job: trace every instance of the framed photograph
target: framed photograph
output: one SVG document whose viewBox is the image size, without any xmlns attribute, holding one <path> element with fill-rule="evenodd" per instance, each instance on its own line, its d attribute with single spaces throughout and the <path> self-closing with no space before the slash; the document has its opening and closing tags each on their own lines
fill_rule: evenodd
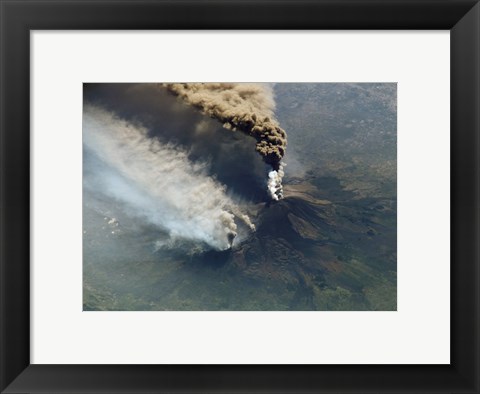
<svg viewBox="0 0 480 394">
<path fill-rule="evenodd" d="M 253 3 L 237 1 L 1 1 L 1 326 L 1 393 L 174 392 L 450 392 L 479 393 L 479 271 L 478 262 L 479 210 L 480 6 L 477 1 L 262 1 Z"/>
</svg>

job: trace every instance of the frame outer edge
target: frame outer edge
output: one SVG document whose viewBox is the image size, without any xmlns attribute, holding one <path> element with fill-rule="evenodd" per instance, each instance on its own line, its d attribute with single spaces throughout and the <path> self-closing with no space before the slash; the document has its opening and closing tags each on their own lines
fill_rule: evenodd
<svg viewBox="0 0 480 394">
<path fill-rule="evenodd" d="M 30 282 L 29 278 L 30 244 L 30 210 L 29 205 L 30 195 L 29 174 L 30 170 L 29 137 L 30 114 L 22 112 L 29 107 L 29 64 L 22 61 L 29 58 L 29 30 L 18 8 L 14 8 L 12 2 L 0 0 L 1 28 L 1 69 L 0 82 L 1 86 L 0 117 L 0 209 L 1 213 L 0 234 L 0 305 L 1 309 L 0 336 L 1 355 L 0 362 L 0 392 L 28 367 L 30 359 Z"/>
<path fill-rule="evenodd" d="M 29 135 L 22 137 L 20 143 L 10 135 L 6 135 L 6 125 L 16 124 L 17 132 L 22 132 L 29 129 L 29 115 L 22 114 L 21 110 L 29 107 L 29 79 L 17 79 L 30 73 L 23 69 L 30 66 L 21 63 L 23 58 L 28 58 L 29 44 L 29 28 L 18 7 L 6 17 L 7 5 L 11 10 L 13 2 L 0 0 L 1 52 L 1 67 L 0 82 L 1 86 L 0 111 L 0 177 L 0 259 L 0 277 L 1 291 L 0 295 L 1 317 L 0 327 L 1 343 L 0 392 L 17 377 L 21 379 L 22 371 L 27 372 L 25 360 L 29 360 L 29 272 L 22 268 L 6 266 L 7 259 L 20 260 L 29 255 L 29 248 L 22 244 L 21 240 L 29 239 L 29 231 L 22 227 L 25 223 L 29 223 L 29 212 L 22 212 L 25 202 L 21 191 L 29 190 L 29 157 L 25 160 L 24 143 L 29 141 Z M 463 194 L 466 206 L 474 207 L 467 212 L 474 212 L 473 225 L 470 217 L 468 231 L 463 246 L 467 245 L 470 252 L 469 260 L 473 263 L 469 270 L 472 279 L 466 286 L 471 290 L 473 284 L 480 284 L 478 275 L 479 197 L 478 165 L 480 161 L 475 152 L 479 153 L 479 103 L 480 87 L 479 68 L 480 62 L 479 55 L 480 7 L 477 1 L 475 7 L 451 30 L 459 39 L 463 31 L 462 23 L 473 23 L 476 33 L 469 43 L 469 51 L 476 56 L 472 59 L 475 78 L 475 84 L 463 84 L 473 97 L 469 111 L 470 127 L 464 126 L 475 132 L 466 159 L 473 167 L 467 175 L 458 174 L 461 188 L 474 192 L 466 198 Z M 459 341 L 459 347 L 465 350 L 473 359 L 473 364 L 463 363 L 457 354 L 452 354 L 452 360 L 460 373 L 475 385 L 475 392 L 478 392 L 480 375 L 478 359 L 479 349 L 478 333 L 479 323 L 478 300 L 479 290 L 474 285 L 473 290 L 476 298 L 467 305 L 463 315 L 471 314 L 470 324 L 468 332 L 460 332 L 468 335 Z M 13 174 L 7 173 L 6 163 L 20 166 Z M 46 2 L 38 1 L 24 2 L 18 1 L 28 7 L 28 3 L 38 5 Z M 6 279 L 24 281 L 20 283 L 8 283 Z M 452 193 L 452 199 L 462 200 L 458 195 Z M 472 71 L 469 67 L 465 75 L 472 76 Z M 474 346 L 466 340 L 474 337 Z M 471 386 L 461 391 L 471 392 Z M 24 180 L 14 180 L 15 176 Z M 9 103 L 4 100 L 8 95 Z M 20 177 L 26 173 L 26 178 Z M 12 75 L 18 78 L 13 80 Z M 11 185 L 15 186 L 12 192 Z M 9 229 L 9 234 L 4 230 Z"/>
<path fill-rule="evenodd" d="M 480 276 L 479 258 L 480 228 L 480 3 L 478 3 L 451 29 L 451 130 L 460 135 L 451 140 L 451 228 L 455 230 L 451 238 L 451 288 L 451 362 L 461 376 L 468 381 L 468 385 L 476 393 L 480 393 L 480 343 L 479 339 L 480 325 Z M 460 261 L 468 262 L 468 264 L 453 264 Z M 460 97 L 463 105 L 457 104 Z"/>
<path fill-rule="evenodd" d="M 3 137 L 4 123 L 4 90 L 0 88 L 0 392 L 3 391 L 7 384 L 6 371 L 6 363 L 7 359 L 5 353 L 5 345 L 6 341 L 5 328 L 5 320 L 4 309 L 5 291 L 4 280 L 5 276 L 4 267 L 4 216 L 3 214 L 4 210 L 3 201 L 5 201 L 3 168 L 5 168 L 4 141 Z M 4 86 L 4 77 L 5 57 L 4 53 L 5 43 L 4 20 L 4 4 L 0 2 L 0 86 Z"/>
</svg>

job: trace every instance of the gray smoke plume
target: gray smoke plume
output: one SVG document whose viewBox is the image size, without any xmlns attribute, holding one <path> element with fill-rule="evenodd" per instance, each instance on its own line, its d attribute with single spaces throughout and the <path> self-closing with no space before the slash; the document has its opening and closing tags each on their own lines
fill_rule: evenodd
<svg viewBox="0 0 480 394">
<path fill-rule="evenodd" d="M 184 100 L 191 105 L 199 109 L 205 114 L 221 122 L 226 129 L 238 130 L 256 139 L 256 150 L 267 164 L 271 165 L 272 170 L 269 174 L 268 189 L 272 198 L 277 200 L 283 197 L 282 183 L 283 171 L 282 159 L 286 150 L 287 140 L 286 133 L 279 125 L 274 116 L 275 105 L 271 88 L 264 84 L 242 83 L 171 83 L 163 85 L 171 92 Z"/>
<path fill-rule="evenodd" d="M 83 134 L 84 150 L 98 161 L 102 162 L 102 170 L 96 165 L 88 170 L 89 163 L 84 163 L 84 186 L 91 189 L 96 193 L 102 193 L 127 207 L 130 215 L 143 218 L 148 222 L 168 231 L 172 238 L 179 238 L 203 242 L 218 250 L 224 250 L 230 248 L 237 234 L 236 218 L 254 230 L 254 226 L 248 217 L 226 193 L 225 187 L 207 174 L 207 165 L 202 161 L 191 162 L 187 152 L 175 145 L 162 143 L 157 138 L 149 136 L 148 129 L 116 117 L 113 113 L 87 103 L 84 107 L 83 122 Z"/>
</svg>

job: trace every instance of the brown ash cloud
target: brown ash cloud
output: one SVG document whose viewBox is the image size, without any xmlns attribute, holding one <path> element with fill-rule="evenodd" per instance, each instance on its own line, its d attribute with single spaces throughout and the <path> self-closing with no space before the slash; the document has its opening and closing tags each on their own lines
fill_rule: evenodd
<svg viewBox="0 0 480 394">
<path fill-rule="evenodd" d="M 280 126 L 274 116 L 275 104 L 271 88 L 267 84 L 244 83 L 171 83 L 164 85 L 168 90 L 205 114 L 221 122 L 225 128 L 234 131 L 238 130 L 256 139 L 256 150 L 262 157 L 264 161 L 272 167 L 269 177 L 269 184 L 268 189 L 273 199 L 280 199 L 283 195 L 281 183 L 283 172 L 282 158 L 285 154 L 287 143 L 287 134 Z"/>
</svg>

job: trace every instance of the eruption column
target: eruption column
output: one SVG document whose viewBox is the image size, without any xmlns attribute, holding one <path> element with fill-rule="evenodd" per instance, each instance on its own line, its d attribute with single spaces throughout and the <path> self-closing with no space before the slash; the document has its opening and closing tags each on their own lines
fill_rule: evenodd
<svg viewBox="0 0 480 394">
<path fill-rule="evenodd" d="M 272 90 L 267 84 L 221 83 L 171 83 L 163 85 L 171 92 L 176 95 L 205 114 L 221 122 L 225 128 L 234 131 L 238 130 L 252 137 L 257 141 L 256 150 L 262 157 L 265 163 L 269 164 L 272 168 L 269 174 L 268 189 L 272 198 L 277 201 L 283 197 L 282 180 L 284 174 L 282 160 L 285 153 L 287 142 L 286 132 L 280 127 L 274 116 L 275 103 Z"/>
</svg>

